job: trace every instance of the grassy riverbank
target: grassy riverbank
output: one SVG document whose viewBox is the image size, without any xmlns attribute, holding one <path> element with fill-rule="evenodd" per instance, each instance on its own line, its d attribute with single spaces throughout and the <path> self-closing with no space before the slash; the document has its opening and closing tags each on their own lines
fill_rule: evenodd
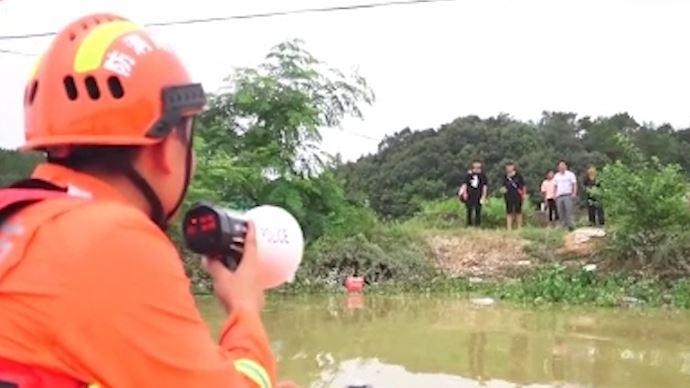
<svg viewBox="0 0 690 388">
<path fill-rule="evenodd" d="M 380 294 L 407 293 L 446 294 L 471 298 L 490 298 L 494 300 L 533 305 L 556 303 L 571 305 L 588 305 L 604 307 L 655 307 L 690 308 L 690 282 L 684 278 L 662 278 L 655 273 L 640 271 L 625 271 L 616 268 L 600 254 L 601 239 L 576 243 L 577 234 L 567 234 L 560 229 L 526 228 L 520 231 L 486 230 L 475 230 L 451 228 L 440 230 L 421 228 L 419 224 L 396 225 L 397 233 L 417 236 L 416 242 L 412 239 L 398 241 L 398 249 L 414 247 L 412 256 L 422 258 L 415 266 L 419 272 L 376 282 L 369 285 L 366 292 Z M 276 291 L 280 293 L 343 293 L 337 266 L 333 266 L 333 276 L 318 277 L 308 276 L 318 271 L 312 262 L 314 251 L 306 259 L 306 264 L 295 282 Z M 409 250 L 404 260 L 410 261 Z M 414 256 L 423 252 L 425 256 Z"/>
<path fill-rule="evenodd" d="M 471 298 L 491 298 L 495 300 L 534 305 L 555 303 L 609 307 L 668 306 L 674 308 L 690 308 L 690 283 L 683 274 L 670 276 L 651 267 L 631 266 L 612 255 L 610 236 L 600 237 L 600 231 L 584 228 L 570 234 L 559 228 L 555 229 L 534 226 L 534 217 L 530 215 L 531 225 L 519 231 L 507 231 L 499 228 L 471 229 L 464 227 L 459 207 L 448 200 L 428 207 L 426 212 L 404 222 L 380 222 L 374 218 L 356 217 L 358 224 L 349 227 L 360 232 L 322 237 L 309 245 L 295 281 L 272 292 L 282 294 L 343 293 L 343 278 L 357 271 L 369 281 L 366 292 L 382 294 L 408 293 L 427 294 L 449 294 Z M 210 292 L 210 282 L 196 265 L 188 265 L 196 293 Z M 499 222 L 489 218 L 490 227 Z M 597 236 L 586 238 L 589 233 Z"/>
<path fill-rule="evenodd" d="M 690 308 L 690 281 L 684 279 L 663 281 L 653 278 L 637 277 L 629 274 L 617 273 L 600 274 L 580 269 L 555 264 L 538 266 L 530 270 L 524 277 L 484 280 L 479 282 L 474 278 L 435 278 L 426 283 L 415 283 L 396 282 L 374 285 L 366 291 L 373 293 L 412 293 L 461 295 L 470 298 L 480 298 L 479 303 L 484 303 L 484 298 L 491 298 L 495 301 L 506 301 L 529 305 L 539 305 L 556 303 L 570 305 L 588 305 L 602 307 L 655 307 Z"/>
<path fill-rule="evenodd" d="M 423 281 L 397 281 L 373 284 L 367 287 L 366 293 L 375 294 L 443 294 L 482 299 L 478 303 L 483 303 L 489 297 L 494 301 L 505 301 L 528 305 L 560 304 L 573 305 L 587 305 L 601 307 L 665 307 L 686 309 L 690 308 L 690 281 L 683 279 L 661 281 L 653 277 L 647 278 L 619 272 L 603 274 L 555 264 L 538 266 L 528 271 L 523 277 L 482 280 L 470 277 L 454 277 L 439 276 Z M 345 290 L 327 287 L 322 284 L 299 281 L 273 292 L 283 294 L 328 293 L 341 293 Z"/>
</svg>

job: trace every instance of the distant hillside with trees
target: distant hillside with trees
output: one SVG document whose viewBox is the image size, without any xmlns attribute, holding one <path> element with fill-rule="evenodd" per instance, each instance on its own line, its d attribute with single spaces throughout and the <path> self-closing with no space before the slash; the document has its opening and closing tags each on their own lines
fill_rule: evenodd
<svg viewBox="0 0 690 388">
<path fill-rule="evenodd" d="M 504 164 L 509 161 L 515 161 L 525 176 L 531 193 L 537 192 L 546 169 L 554 168 L 558 159 L 568 160 L 573 170 L 580 175 L 589 164 L 601 167 L 624 156 L 625 149 L 617 139 L 618 135 L 627 135 L 646 157 L 657 157 L 662 164 L 674 163 L 680 165 L 686 172 L 690 170 L 690 129 L 676 129 L 667 124 L 659 126 L 648 123 L 640 124 L 629 114 L 623 113 L 608 117 L 578 117 L 576 113 L 544 112 L 539 122 L 522 122 L 505 115 L 483 119 L 476 116 L 461 117 L 436 129 L 413 131 L 408 128 L 387 137 L 380 143 L 378 152 L 339 167 L 339 175 L 345 179 L 347 194 L 354 198 L 366 198 L 377 213 L 387 218 L 409 217 L 418 212 L 424 202 L 454 195 L 471 160 L 476 158 L 485 162 L 491 186 L 495 190 L 501 178 Z"/>
</svg>

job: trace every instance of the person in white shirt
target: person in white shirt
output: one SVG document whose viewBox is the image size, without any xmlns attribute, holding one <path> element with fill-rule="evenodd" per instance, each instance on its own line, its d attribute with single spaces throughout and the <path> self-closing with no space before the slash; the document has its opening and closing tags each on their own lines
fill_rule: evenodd
<svg viewBox="0 0 690 388">
<path fill-rule="evenodd" d="M 574 173 L 569 171 L 567 163 L 563 160 L 558 161 L 558 173 L 554 176 L 555 186 L 555 194 L 558 213 L 564 227 L 566 227 L 571 231 L 575 229 L 575 199 L 577 195 L 577 179 Z"/>
</svg>

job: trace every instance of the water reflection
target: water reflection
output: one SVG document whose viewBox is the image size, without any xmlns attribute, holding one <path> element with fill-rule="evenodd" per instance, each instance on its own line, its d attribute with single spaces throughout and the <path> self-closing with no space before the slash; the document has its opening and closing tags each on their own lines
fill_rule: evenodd
<svg viewBox="0 0 690 388">
<path fill-rule="evenodd" d="M 485 372 L 484 367 L 486 340 L 486 334 L 483 332 L 473 332 L 469 334 L 468 356 L 470 376 L 479 381 L 484 380 Z"/>
<path fill-rule="evenodd" d="M 360 309 L 364 308 L 364 295 L 361 293 L 351 293 L 346 296 L 346 305 L 348 309 Z"/>
<path fill-rule="evenodd" d="M 690 314 L 664 311 L 573 309 L 523 309 L 501 304 L 479 307 L 471 305 L 465 299 L 445 298 L 359 296 L 355 298 L 344 296 L 317 296 L 271 299 L 267 307 L 265 321 L 279 360 L 281 375 L 295 380 L 305 386 L 334 387 L 343 388 L 347 377 L 355 379 L 374 371 L 391 379 L 389 383 L 379 379 L 373 388 L 385 387 L 548 386 L 645 387 L 690 386 Z M 216 309 L 216 304 L 202 298 L 200 305 L 207 320 L 217 329 L 222 315 Z"/>
<path fill-rule="evenodd" d="M 528 346 L 529 340 L 527 334 L 516 334 L 511 337 L 509 351 L 509 377 L 511 381 L 521 384 L 527 383 L 527 373 L 521 361 L 521 360 L 528 352 Z"/>
<path fill-rule="evenodd" d="M 377 388 L 381 387 L 410 388 L 449 387 L 515 387 L 513 383 L 495 379 L 491 379 L 484 381 L 479 381 L 463 377 L 440 373 L 414 373 L 399 365 L 386 364 L 377 359 L 352 359 L 342 361 L 339 365 L 325 369 L 321 372 L 318 380 L 310 384 L 310 388 L 351 387 L 366 387 Z M 521 386 L 531 388 L 546 387 L 545 385 L 533 384 Z"/>
</svg>

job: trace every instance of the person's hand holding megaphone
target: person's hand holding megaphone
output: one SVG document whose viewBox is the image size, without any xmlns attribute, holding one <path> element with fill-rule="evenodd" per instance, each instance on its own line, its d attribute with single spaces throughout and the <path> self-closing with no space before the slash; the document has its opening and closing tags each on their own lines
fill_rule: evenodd
<svg viewBox="0 0 690 388">
<path fill-rule="evenodd" d="M 256 227 L 252 221 L 247 221 L 248 228 L 244 244 L 244 252 L 237 268 L 233 273 L 219 260 L 204 258 L 203 265 L 213 280 L 214 291 L 228 313 L 233 309 L 248 309 L 258 313 L 262 310 L 265 298 L 264 289 L 260 282 L 260 271 L 257 250 Z"/>
<path fill-rule="evenodd" d="M 208 203 L 201 202 L 192 206 L 185 215 L 182 227 L 183 236 L 188 248 L 193 252 L 205 257 L 204 264 L 213 279 L 215 290 L 225 307 L 234 309 L 245 305 L 258 311 L 263 306 L 264 290 L 277 287 L 293 280 L 302 258 L 304 246 L 304 237 L 300 225 L 294 217 L 284 209 L 274 206 L 266 205 L 255 207 L 244 213 L 219 207 Z"/>
</svg>

